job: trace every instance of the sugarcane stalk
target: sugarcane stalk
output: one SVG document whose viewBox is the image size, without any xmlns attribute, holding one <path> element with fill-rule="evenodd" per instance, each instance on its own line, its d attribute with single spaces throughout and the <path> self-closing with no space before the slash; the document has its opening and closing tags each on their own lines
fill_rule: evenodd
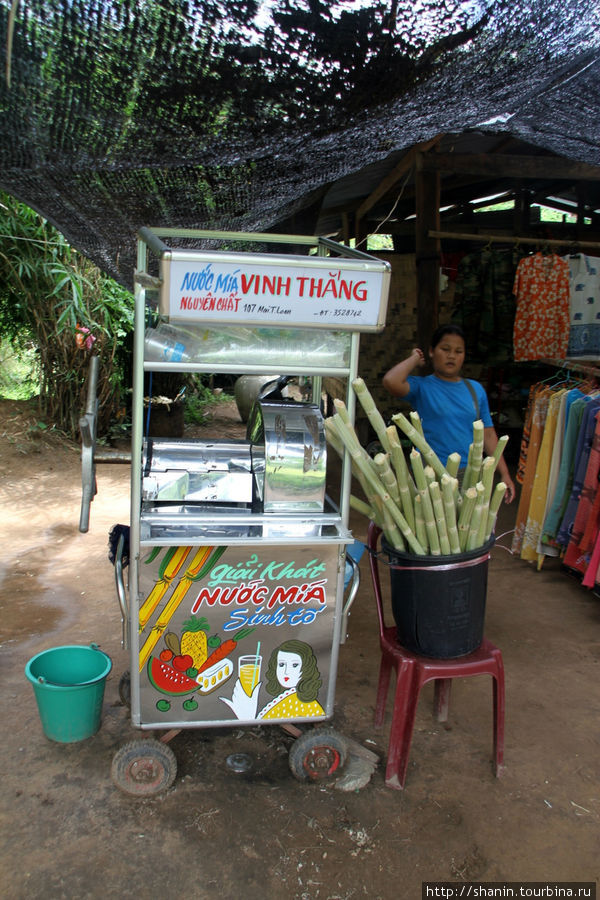
<svg viewBox="0 0 600 900">
<path fill-rule="evenodd" d="M 406 417 L 401 413 L 393 415 L 392 420 L 406 435 L 420 452 L 428 465 L 430 464 L 440 479 L 446 470 L 437 456 L 425 439 Z"/>
<path fill-rule="evenodd" d="M 409 527 L 404 517 L 396 505 L 388 494 L 384 493 L 382 499 L 392 517 L 398 526 L 410 549 L 417 555 L 425 555 L 426 551 L 424 547 Z"/>
<path fill-rule="evenodd" d="M 428 486 L 436 480 L 436 476 L 434 471 L 431 466 L 424 466 L 424 473 Z"/>
<path fill-rule="evenodd" d="M 400 493 L 395 475 L 390 466 L 389 459 L 389 455 L 385 453 L 377 453 L 374 458 L 373 461 L 379 476 L 384 486 L 394 501 L 399 505 L 401 505 Z"/>
<path fill-rule="evenodd" d="M 378 495 L 373 495 L 372 500 L 372 506 L 375 516 L 376 517 L 372 520 L 384 531 L 384 524 L 383 507 L 384 505 L 382 497 Z"/>
<path fill-rule="evenodd" d="M 139 631 L 143 630 L 173 581 L 183 565 L 191 549 L 190 547 L 172 547 L 167 550 L 160 566 L 157 580 L 148 596 L 141 606 L 138 615 Z"/>
<path fill-rule="evenodd" d="M 410 474 L 402 446 L 400 442 L 396 426 L 392 425 L 387 428 L 391 451 L 391 456 L 392 466 L 395 473 L 401 500 L 401 507 L 404 515 L 409 525 L 414 533 L 415 529 L 413 498 L 416 493 L 414 482 Z"/>
<path fill-rule="evenodd" d="M 463 502 L 460 509 L 458 524 L 458 530 L 461 553 L 466 549 L 466 545 L 469 532 L 471 518 L 474 510 L 477 498 L 477 490 L 473 487 L 469 487 L 465 492 L 463 496 Z"/>
<path fill-rule="evenodd" d="M 361 405 L 386 453 L 390 451 L 389 440 L 386 430 L 386 424 L 377 407 L 363 379 L 359 377 L 352 380 L 352 386 Z"/>
<path fill-rule="evenodd" d="M 339 436 L 345 445 L 351 452 L 354 450 L 366 453 L 360 444 L 354 428 L 351 422 L 342 413 L 336 413 L 332 418 L 332 423 L 335 427 Z"/>
<path fill-rule="evenodd" d="M 139 666 L 140 672 L 144 668 L 156 644 L 166 629 L 172 616 L 183 600 L 190 587 L 193 583 L 206 575 L 214 565 L 226 549 L 225 546 L 216 548 L 213 553 L 213 546 L 199 548 L 185 572 L 177 584 L 171 597 L 159 615 L 140 651 L 139 658 Z"/>
<path fill-rule="evenodd" d="M 372 490 L 368 481 L 363 472 L 359 467 L 357 463 L 353 459 L 352 468 L 352 473 L 360 485 L 368 504 L 374 507 L 374 502 L 377 496 Z"/>
<path fill-rule="evenodd" d="M 472 466 L 473 452 L 473 443 L 470 443 L 467 458 L 467 463 L 463 474 L 461 487 L 463 495 L 467 489 L 475 485 L 473 485 L 468 483 L 471 477 Z"/>
<path fill-rule="evenodd" d="M 447 475 L 443 475 L 441 481 L 441 488 L 444 507 L 444 512 L 449 543 L 451 553 L 460 553 L 460 545 L 457 524 L 457 517 L 455 501 L 457 480 Z"/>
<path fill-rule="evenodd" d="M 349 452 L 352 462 L 352 471 L 359 483 L 368 502 L 373 506 L 373 498 L 374 490 L 372 484 L 368 479 L 366 473 L 372 469 L 372 461 L 359 443 L 351 424 L 347 424 L 339 413 L 327 420 L 331 422 L 331 427 L 338 436 L 343 446 Z"/>
<path fill-rule="evenodd" d="M 410 420 L 413 425 L 421 435 L 424 439 L 424 433 L 421 419 L 419 414 L 415 411 L 410 411 L 409 416 Z"/>
<path fill-rule="evenodd" d="M 324 431 L 327 442 L 336 452 L 342 459 L 344 455 L 344 446 L 331 420 L 328 418 L 324 420 Z"/>
<path fill-rule="evenodd" d="M 354 495 L 351 494 L 349 498 L 349 503 L 351 508 L 363 515 L 369 520 L 375 521 L 375 524 L 379 524 L 377 512 L 375 508 Z"/>
<path fill-rule="evenodd" d="M 425 476 L 424 468 L 421 455 L 417 449 L 412 449 L 410 455 L 410 461 L 417 489 L 420 492 L 427 490 L 427 480 Z"/>
<path fill-rule="evenodd" d="M 494 530 L 498 512 L 507 487 L 505 482 L 499 482 L 496 486 L 491 498 L 488 511 L 487 518 L 485 538 L 485 543 L 489 540 Z"/>
<path fill-rule="evenodd" d="M 477 548 L 478 544 L 477 542 L 480 522 L 483 514 L 483 503 L 484 487 L 482 482 L 478 482 L 475 489 L 477 494 L 476 503 L 472 515 L 465 549 L 469 551 Z"/>
<path fill-rule="evenodd" d="M 348 450 L 352 458 L 354 469 L 359 459 L 362 463 L 359 470 L 364 474 L 368 473 L 371 479 L 378 477 L 374 465 L 373 461 L 367 452 L 362 446 L 359 441 L 353 426 L 350 422 L 346 422 L 342 417 L 337 414 L 332 417 L 332 423 L 344 445 Z M 366 494 L 368 497 L 368 490 Z"/>
<path fill-rule="evenodd" d="M 403 551 L 406 549 L 406 545 L 399 529 L 392 517 L 385 503 L 382 503 L 382 514 L 384 526 L 383 528 L 386 539 L 388 542 L 394 549 Z"/>
<path fill-rule="evenodd" d="M 439 536 L 440 550 L 443 555 L 449 555 L 451 551 L 447 528 L 443 501 L 439 483 L 436 481 L 429 482 L 429 492 L 433 508 L 437 532 Z"/>
<path fill-rule="evenodd" d="M 481 546 L 484 542 L 487 525 L 487 518 L 488 510 L 493 489 L 493 483 L 495 466 L 495 462 L 493 456 L 488 456 L 483 460 L 482 467 L 482 476 L 481 480 L 484 488 L 482 503 L 483 508 L 477 538 L 477 546 Z"/>
<path fill-rule="evenodd" d="M 479 480 L 482 461 L 483 449 L 484 426 L 482 420 L 478 419 L 473 424 L 473 441 L 470 448 L 466 472 L 463 484 L 463 493 L 465 489 L 476 485 Z"/>
<path fill-rule="evenodd" d="M 366 496 L 368 501 L 373 503 L 373 496 L 379 496 L 388 507 L 390 514 L 398 526 L 403 536 L 415 554 L 424 555 L 425 551 L 416 538 L 403 515 L 382 484 L 374 470 L 372 461 L 357 441 L 356 437 L 336 414 L 332 417 L 342 440 L 348 449 L 353 460 L 365 478 L 367 487 Z"/>
<path fill-rule="evenodd" d="M 371 492 L 381 495 L 385 490 L 373 468 L 373 463 L 368 455 L 353 437 L 351 432 L 341 420 L 337 420 L 335 415 L 333 418 L 339 434 L 344 444 L 350 453 L 353 462 L 365 480 L 365 485 L 369 485 L 366 492 L 367 500 L 369 500 Z"/>
<path fill-rule="evenodd" d="M 509 435 L 503 435 L 498 438 L 498 442 L 493 452 L 492 456 L 495 462 L 495 469 L 503 453 L 507 443 L 509 439 Z"/>
<path fill-rule="evenodd" d="M 427 552 L 429 547 L 428 542 L 423 510 L 423 505 L 421 495 L 417 493 L 414 500 L 415 533 L 419 541 L 423 546 Z"/>
<path fill-rule="evenodd" d="M 430 555 L 440 555 L 441 552 L 439 535 L 437 529 L 436 522 L 433 510 L 433 506 L 428 489 L 420 491 L 422 502 L 425 525 L 429 546 Z"/>
<path fill-rule="evenodd" d="M 344 423 L 348 425 L 352 425 L 352 423 L 345 402 L 339 398 L 334 398 L 333 403 L 337 413 L 344 422 Z"/>
<path fill-rule="evenodd" d="M 405 455 L 396 426 L 391 425 L 386 428 L 391 448 L 391 456 L 392 466 L 396 474 L 400 490 L 402 490 L 402 485 L 407 484 L 412 498 L 416 493 L 416 488 L 408 467 Z"/>
<path fill-rule="evenodd" d="M 462 495 L 458 475 L 460 467 L 461 455 L 455 452 L 449 455 L 446 464 L 447 473 L 451 476 L 454 482 L 453 486 L 454 498 L 454 503 L 457 508 L 460 508 L 462 501 Z"/>
<path fill-rule="evenodd" d="M 430 554 L 433 555 L 439 555 L 440 551 L 440 544 L 435 521 L 431 499 L 428 488 L 428 483 L 422 461 L 421 455 L 417 450 L 413 449 L 410 455 L 410 460 L 413 471 L 418 492 L 421 497 L 422 509 L 422 513 L 425 525 Z"/>
<path fill-rule="evenodd" d="M 460 454 L 453 452 L 448 457 L 446 464 L 446 471 L 452 478 L 456 478 L 459 470 L 461 459 Z"/>
</svg>

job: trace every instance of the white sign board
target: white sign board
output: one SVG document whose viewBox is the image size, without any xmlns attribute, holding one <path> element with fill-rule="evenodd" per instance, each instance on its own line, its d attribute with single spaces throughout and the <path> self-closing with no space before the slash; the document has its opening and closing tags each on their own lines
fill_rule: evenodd
<svg viewBox="0 0 600 900">
<path fill-rule="evenodd" d="M 287 325 L 358 331 L 378 331 L 384 328 L 391 269 L 387 262 L 370 257 L 364 260 L 314 256 L 279 256 L 266 254 L 188 251 L 173 250 L 164 254 L 161 260 L 161 313 L 173 321 L 181 320 L 199 325 L 211 323 L 257 325 L 262 326 Z"/>
</svg>

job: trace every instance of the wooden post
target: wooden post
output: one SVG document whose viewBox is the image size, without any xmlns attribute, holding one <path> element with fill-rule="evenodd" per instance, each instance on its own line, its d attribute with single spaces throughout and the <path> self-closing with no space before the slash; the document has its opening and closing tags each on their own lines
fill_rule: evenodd
<svg viewBox="0 0 600 900">
<path fill-rule="evenodd" d="M 439 238 L 428 237 L 430 230 L 439 231 L 440 217 L 439 213 L 440 201 L 440 172 L 430 168 L 426 170 L 424 164 L 424 154 L 420 153 L 416 155 L 415 176 L 416 210 L 415 245 L 417 284 L 417 344 L 426 355 L 433 332 L 438 325 L 439 305 L 439 273 L 441 257 Z M 435 159 L 435 154 L 431 154 L 428 160 Z"/>
<path fill-rule="evenodd" d="M 531 194 L 520 184 L 515 194 L 514 205 L 514 230 L 516 235 L 527 235 L 531 233 L 530 215 L 531 205 Z"/>
</svg>

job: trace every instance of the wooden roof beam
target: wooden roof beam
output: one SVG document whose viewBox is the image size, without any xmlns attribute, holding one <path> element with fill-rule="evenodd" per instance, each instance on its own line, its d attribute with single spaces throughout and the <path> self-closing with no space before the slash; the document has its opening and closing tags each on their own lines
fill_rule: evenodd
<svg viewBox="0 0 600 900">
<path fill-rule="evenodd" d="M 398 182 L 414 168 L 417 155 L 434 147 L 442 137 L 438 136 L 429 141 L 412 147 L 394 168 L 361 203 L 355 214 L 355 225 L 356 235 L 358 240 L 361 222 L 370 210 L 387 194 L 396 186 Z"/>
</svg>

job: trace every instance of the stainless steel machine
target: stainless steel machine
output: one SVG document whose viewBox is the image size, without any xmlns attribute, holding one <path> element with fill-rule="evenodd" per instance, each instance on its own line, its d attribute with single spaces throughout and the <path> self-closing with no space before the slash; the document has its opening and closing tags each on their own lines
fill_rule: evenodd
<svg viewBox="0 0 600 900">
<path fill-rule="evenodd" d="M 177 762 L 165 739 L 184 728 L 277 723 L 300 735 L 290 753 L 291 770 L 302 779 L 332 775 L 344 762 L 344 741 L 332 732 L 314 728 L 301 735 L 295 724 L 321 723 L 332 717 L 339 643 L 345 638 L 344 601 L 348 545 L 354 540 L 348 528 L 350 473 L 347 459 L 333 492 L 327 489 L 327 455 L 321 402 L 323 376 L 346 380 L 348 412 L 355 413 L 350 381 L 357 375 L 359 332 L 383 328 L 390 276 L 388 263 L 325 239 L 287 236 L 142 229 L 138 240 L 128 590 L 122 580 L 122 560 L 116 562 L 118 592 L 131 656 L 130 695 L 132 724 L 144 730 L 163 730 L 163 740 L 141 739 L 119 749 L 113 762 L 113 778 L 122 790 L 135 795 L 154 793 L 173 782 Z M 274 399 L 266 388 L 249 418 L 246 440 L 205 441 L 150 437 L 145 433 L 144 374 L 153 371 L 247 374 L 302 376 L 311 384 L 311 402 Z M 264 252 L 271 243 L 277 252 Z"/>
</svg>

